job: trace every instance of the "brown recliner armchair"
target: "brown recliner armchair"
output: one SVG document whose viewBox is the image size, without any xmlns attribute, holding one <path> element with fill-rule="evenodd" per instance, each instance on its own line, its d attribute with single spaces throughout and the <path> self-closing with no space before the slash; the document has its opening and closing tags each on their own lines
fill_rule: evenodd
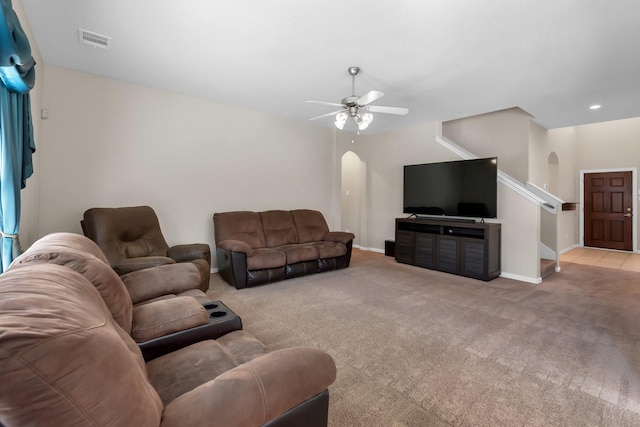
<svg viewBox="0 0 640 427">
<path fill-rule="evenodd" d="M 206 340 L 164 355 L 145 363 L 138 347 L 114 319 L 97 290 L 84 276 L 67 267 L 49 263 L 34 263 L 18 268 L 13 268 L 0 275 L 0 403 L 0 425 L 7 427 L 31 425 L 154 426 L 172 427 L 183 426 L 297 426 L 318 427 L 327 425 L 328 387 L 336 378 L 336 365 L 327 353 L 317 349 L 296 347 L 269 352 L 262 343 L 245 331 L 235 331 L 215 340 Z"/>
<path fill-rule="evenodd" d="M 135 207 L 105 208 L 92 208 L 85 211 L 81 223 L 84 234 L 92 240 L 96 242 L 108 260 L 112 268 L 120 275 L 147 268 L 179 262 L 193 262 L 199 269 L 201 276 L 200 290 L 206 291 L 209 286 L 211 258 L 210 245 L 202 243 L 177 245 L 169 247 L 161 231 L 158 218 L 154 210 L 148 206 L 139 206 Z"/>
</svg>

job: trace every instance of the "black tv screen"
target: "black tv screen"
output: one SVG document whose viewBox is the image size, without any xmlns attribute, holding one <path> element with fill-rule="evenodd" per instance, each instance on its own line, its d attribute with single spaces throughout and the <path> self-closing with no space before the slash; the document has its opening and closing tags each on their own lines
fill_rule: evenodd
<svg viewBox="0 0 640 427">
<path fill-rule="evenodd" d="M 408 214 L 484 218 L 497 218 L 497 157 L 476 159 L 404 166 L 404 181 L 403 212 Z"/>
</svg>

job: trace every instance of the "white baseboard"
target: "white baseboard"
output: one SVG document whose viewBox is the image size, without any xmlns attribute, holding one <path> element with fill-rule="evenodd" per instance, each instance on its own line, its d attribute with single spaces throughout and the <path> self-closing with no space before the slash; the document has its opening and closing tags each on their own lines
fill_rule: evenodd
<svg viewBox="0 0 640 427">
<path fill-rule="evenodd" d="M 574 244 L 570 246 L 559 251 L 561 252 L 558 253 L 563 254 L 571 250 L 583 246 L 580 244 Z"/>
<path fill-rule="evenodd" d="M 374 248 L 364 247 L 360 245 L 353 245 L 353 248 L 356 248 L 361 250 L 374 252 L 383 254 L 386 252 L 382 249 Z"/>
<path fill-rule="evenodd" d="M 535 278 L 508 273 L 504 272 L 500 273 L 500 277 L 503 277 L 509 279 L 525 282 L 534 284 L 538 284 L 542 283 L 542 278 L 540 277 Z"/>
</svg>

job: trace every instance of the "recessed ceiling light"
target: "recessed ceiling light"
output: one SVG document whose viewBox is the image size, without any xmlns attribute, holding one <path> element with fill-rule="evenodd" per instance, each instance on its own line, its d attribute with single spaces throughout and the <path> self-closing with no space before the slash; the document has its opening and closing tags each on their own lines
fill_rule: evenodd
<svg viewBox="0 0 640 427">
<path fill-rule="evenodd" d="M 593 105 L 592 104 L 589 108 L 592 110 L 596 110 L 601 108 L 601 105 L 597 104 Z"/>
</svg>

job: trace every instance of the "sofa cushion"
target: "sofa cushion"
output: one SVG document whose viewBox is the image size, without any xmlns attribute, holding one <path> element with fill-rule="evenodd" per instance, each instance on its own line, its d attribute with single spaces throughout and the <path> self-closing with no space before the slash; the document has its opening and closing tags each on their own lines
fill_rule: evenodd
<svg viewBox="0 0 640 427">
<path fill-rule="evenodd" d="M 283 419 L 275 418 L 300 404 L 306 406 L 309 399 L 322 393 L 336 379 L 336 368 L 333 359 L 326 353 L 317 349 L 297 347 L 278 350 L 271 352 L 223 373 L 214 379 L 182 395 L 167 405 L 163 414 L 163 427 L 175 427 L 204 425 L 202 420 L 215 420 L 215 425 L 226 426 L 287 426 L 326 425 L 326 408 L 315 414 L 304 411 L 293 418 Z M 314 415 L 323 418 L 315 419 Z"/>
<path fill-rule="evenodd" d="M 176 263 L 148 269 L 137 270 L 120 277 L 129 293 L 134 304 L 168 294 L 173 294 L 196 289 L 201 281 L 201 274 L 197 266 L 192 263 Z M 198 290 L 201 295 L 205 294 Z"/>
<path fill-rule="evenodd" d="M 94 208 L 87 210 L 84 214 L 84 221 L 87 235 L 101 248 L 112 265 L 124 258 L 130 258 L 152 256 L 167 256 L 168 246 L 161 232 L 158 219 L 153 209 L 148 206 L 138 206 L 134 207 L 108 208 Z"/>
<path fill-rule="evenodd" d="M 260 212 L 265 238 L 266 246 L 272 248 L 290 244 L 294 244 L 298 243 L 297 233 L 293 219 L 293 217 L 289 211 L 279 210 Z"/>
<path fill-rule="evenodd" d="M 202 305 L 209 303 L 211 300 L 207 295 L 200 290 L 198 289 L 191 289 L 186 291 L 177 293 L 176 296 L 187 296 L 191 297 L 195 299 Z"/>
<path fill-rule="evenodd" d="M 264 248 L 266 244 L 261 219 L 259 213 L 247 211 L 236 211 L 234 212 L 215 213 L 213 217 L 214 225 L 215 239 L 216 243 L 226 240 L 237 240 L 245 242 L 252 248 Z"/>
<path fill-rule="evenodd" d="M 72 244 L 65 247 L 56 245 L 64 244 L 63 240 L 44 238 L 38 241 L 12 262 L 11 269 L 35 263 L 51 263 L 66 266 L 81 274 L 88 280 L 89 284 L 95 286 L 109 309 L 114 319 L 127 333 L 131 333 L 132 321 L 132 301 L 126 288 L 120 278 L 107 262 L 99 259 L 86 251 L 72 248 L 81 246 Z M 85 237 L 77 235 L 88 243 L 95 245 L 92 241 Z M 65 233 L 69 235 L 73 233 Z"/>
<path fill-rule="evenodd" d="M 342 256 L 347 253 L 347 249 L 346 245 L 342 243 L 330 242 L 322 241 L 324 242 L 314 242 L 308 243 L 312 246 L 317 250 L 319 254 L 319 258 L 325 259 L 326 258 L 332 258 Z"/>
<path fill-rule="evenodd" d="M 5 425 L 121 425 L 156 426 L 160 423 L 163 406 L 160 398 L 147 379 L 145 365 L 140 350 L 124 330 L 117 325 L 97 290 L 80 274 L 64 266 L 37 263 L 10 270 L 0 275 L 0 360 L 0 417 Z"/>
<path fill-rule="evenodd" d="M 251 256 L 247 256 L 247 270 L 257 270 L 281 267 L 287 264 L 287 259 L 285 253 L 276 249 L 264 248 L 260 248 L 253 251 Z"/>
<path fill-rule="evenodd" d="M 105 255 L 98 245 L 90 239 L 80 234 L 65 232 L 59 232 L 46 235 L 36 241 L 29 249 L 34 249 L 38 248 L 56 246 L 83 251 L 93 255 L 105 263 L 109 265 L 109 262 Z"/>
<path fill-rule="evenodd" d="M 154 301 L 154 302 L 137 306 L 133 310 L 133 322 L 131 332 L 132 338 L 137 342 L 144 342 L 156 338 L 199 326 L 208 324 L 208 313 L 201 303 L 189 296 L 182 296 L 169 299 Z"/>
<path fill-rule="evenodd" d="M 299 210 L 292 210 L 291 213 L 293 217 L 298 236 L 299 243 L 304 243 L 324 240 L 325 235 L 329 232 L 328 226 L 321 212 L 315 210 L 301 209 Z"/>
<path fill-rule="evenodd" d="M 319 253 L 317 249 L 312 245 L 304 244 L 297 244 L 293 245 L 289 245 L 281 246 L 276 249 L 285 253 L 286 257 L 286 264 L 293 264 L 304 261 L 308 261 L 315 260 L 319 258 Z"/>
<path fill-rule="evenodd" d="M 122 258 L 113 263 L 112 266 L 119 275 L 127 274 L 138 270 L 151 268 L 166 265 L 173 264 L 177 261 L 165 256 L 144 256 L 140 257 Z"/>
<path fill-rule="evenodd" d="M 268 353 L 266 347 L 259 341 L 245 331 L 240 330 L 224 335 L 221 339 L 203 341 L 152 360 L 147 363 L 149 379 L 159 394 L 165 405 L 181 395 L 215 378 L 234 367 Z"/>
</svg>

